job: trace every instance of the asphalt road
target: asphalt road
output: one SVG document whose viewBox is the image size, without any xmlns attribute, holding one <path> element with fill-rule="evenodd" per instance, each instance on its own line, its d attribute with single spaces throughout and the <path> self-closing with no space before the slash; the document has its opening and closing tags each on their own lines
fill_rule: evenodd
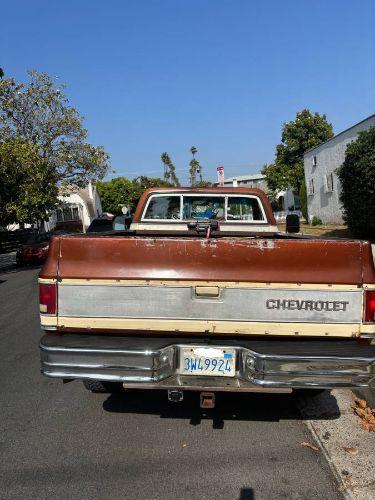
<svg viewBox="0 0 375 500">
<path fill-rule="evenodd" d="M 38 341 L 40 337 L 36 283 L 37 269 L 0 274 L 0 499 L 7 499 L 222 499 L 337 499 L 341 497 L 328 466 L 322 454 L 300 445 L 303 441 L 314 442 L 300 416 L 294 398 L 288 395 L 219 395 L 215 410 L 200 410 L 197 395 L 192 393 L 180 404 L 168 403 L 165 392 L 128 391 L 122 395 L 90 394 L 78 380 L 67 384 L 41 376 L 39 369 Z"/>
</svg>

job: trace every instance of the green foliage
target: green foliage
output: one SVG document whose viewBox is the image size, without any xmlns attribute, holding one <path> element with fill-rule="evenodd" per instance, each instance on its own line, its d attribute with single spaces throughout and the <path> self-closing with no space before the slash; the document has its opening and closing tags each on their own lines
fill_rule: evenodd
<svg viewBox="0 0 375 500">
<path fill-rule="evenodd" d="M 48 212 L 55 207 L 58 192 L 56 171 L 38 152 L 37 147 L 19 139 L 8 139 L 0 144 L 0 225 L 4 226 L 14 222 L 27 222 L 32 223 L 46 219 Z"/>
<path fill-rule="evenodd" d="M 311 222 L 312 226 L 316 226 L 321 225 L 323 224 L 321 219 L 319 217 L 315 216 L 314 215 Z"/>
<path fill-rule="evenodd" d="M 304 182 L 303 155 L 309 149 L 327 140 L 333 136 L 333 131 L 332 126 L 327 120 L 325 114 L 321 115 L 318 113 L 312 114 L 309 110 L 305 109 L 297 113 L 295 120 L 283 124 L 282 132 L 281 143 L 276 146 L 275 163 L 263 167 L 262 172 L 266 177 L 268 187 L 271 191 L 284 190 L 291 188 L 298 194 Z"/>
<path fill-rule="evenodd" d="M 304 181 L 301 185 L 299 192 L 300 199 L 301 209 L 302 214 L 306 221 L 308 221 L 307 199 L 306 183 Z"/>
<path fill-rule="evenodd" d="M 161 156 L 161 159 L 164 165 L 164 182 L 167 182 L 172 181 L 173 185 L 178 186 L 180 186 L 180 184 L 175 171 L 175 167 L 169 156 L 167 152 L 163 152 Z"/>
<path fill-rule="evenodd" d="M 37 153 L 43 157 L 47 165 L 55 170 L 58 181 L 83 186 L 87 185 L 88 181 L 102 179 L 108 171 L 108 157 L 102 146 L 92 146 L 86 142 L 87 132 L 82 123 L 82 118 L 76 110 L 70 106 L 64 92 L 64 85 L 56 86 L 54 82 L 47 74 L 29 71 L 30 80 L 29 84 L 15 82 L 13 78 L 0 80 L 0 142 L 12 139 L 17 139 L 27 142 L 36 147 Z"/>
<path fill-rule="evenodd" d="M 360 132 L 357 140 L 348 144 L 344 162 L 338 170 L 338 174 L 342 188 L 340 199 L 343 205 L 344 211 L 344 219 L 353 235 L 362 238 L 375 239 L 375 127 L 371 127 L 369 130 Z"/>
<path fill-rule="evenodd" d="M 172 184 L 159 178 L 152 178 L 141 176 L 132 180 L 122 177 L 115 178 L 107 182 L 97 182 L 97 188 L 100 195 L 103 209 L 104 212 L 109 212 L 116 215 L 121 213 L 121 205 L 125 205 L 131 212 L 134 212 L 142 193 L 148 188 L 153 187 L 172 186 Z"/>
<path fill-rule="evenodd" d="M 273 212 L 276 212 L 280 210 L 280 206 L 278 200 L 274 197 L 271 194 L 271 197 L 269 199 L 271 206 Z"/>
<path fill-rule="evenodd" d="M 209 181 L 199 180 L 201 181 L 196 182 L 194 186 L 194 187 L 199 188 L 203 188 L 212 187 L 213 185 L 213 183 Z"/>
</svg>

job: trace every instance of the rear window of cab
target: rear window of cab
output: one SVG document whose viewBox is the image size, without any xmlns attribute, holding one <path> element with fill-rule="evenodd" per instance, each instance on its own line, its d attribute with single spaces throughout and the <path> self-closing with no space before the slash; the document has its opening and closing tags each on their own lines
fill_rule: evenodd
<svg viewBox="0 0 375 500">
<path fill-rule="evenodd" d="M 245 196 L 233 195 L 197 195 L 175 194 L 171 195 L 161 194 L 150 195 L 143 213 L 142 221 L 178 221 L 206 219 L 232 223 L 239 222 L 266 222 L 265 213 L 258 197 L 249 195 Z"/>
</svg>

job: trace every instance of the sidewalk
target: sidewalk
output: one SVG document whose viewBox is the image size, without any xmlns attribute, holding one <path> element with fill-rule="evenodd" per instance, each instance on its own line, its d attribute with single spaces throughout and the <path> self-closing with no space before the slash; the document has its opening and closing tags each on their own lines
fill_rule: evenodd
<svg viewBox="0 0 375 500">
<path fill-rule="evenodd" d="M 354 413 L 351 407 L 354 397 L 353 393 L 347 389 L 329 391 L 312 398 L 301 398 L 298 405 L 308 427 L 316 440 L 319 450 L 315 453 L 323 453 L 326 457 L 337 480 L 342 486 L 343 493 L 348 499 L 357 500 L 373 500 L 375 496 L 375 432 L 367 432 L 361 428 L 358 417 Z"/>
</svg>

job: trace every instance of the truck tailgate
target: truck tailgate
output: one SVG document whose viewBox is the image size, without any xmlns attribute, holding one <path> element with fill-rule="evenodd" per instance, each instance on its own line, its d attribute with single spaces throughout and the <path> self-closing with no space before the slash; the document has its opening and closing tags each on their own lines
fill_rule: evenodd
<svg viewBox="0 0 375 500">
<path fill-rule="evenodd" d="M 359 336 L 361 326 L 363 285 L 375 282 L 371 248 L 367 242 L 338 240 L 222 238 L 208 240 L 201 238 L 156 238 L 112 236 L 84 237 L 71 236 L 53 240 L 50 256 L 41 274 L 43 280 L 56 276 L 56 259 L 58 270 L 58 311 L 56 327 L 76 330 L 178 332 L 201 333 L 332 336 Z"/>
</svg>

